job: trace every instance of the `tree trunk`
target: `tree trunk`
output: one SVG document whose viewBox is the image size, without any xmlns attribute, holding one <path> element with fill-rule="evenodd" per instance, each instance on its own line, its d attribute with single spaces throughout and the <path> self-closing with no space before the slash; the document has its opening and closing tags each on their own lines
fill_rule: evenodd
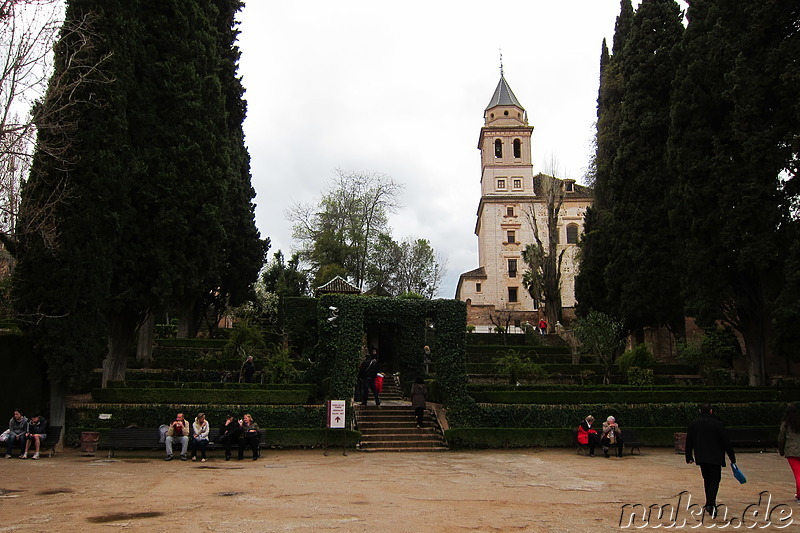
<svg viewBox="0 0 800 533">
<path fill-rule="evenodd" d="M 155 315 L 149 311 L 144 321 L 139 330 L 136 355 L 137 361 L 142 362 L 145 367 L 149 367 L 153 360 L 153 350 L 155 323 Z"/>
<path fill-rule="evenodd" d="M 63 437 L 66 417 L 65 418 L 66 402 L 66 390 L 62 385 L 56 382 L 51 382 L 50 387 L 50 401 L 49 426 L 62 426 L 62 431 L 56 446 L 57 451 L 61 449 L 63 441 Z"/>
<path fill-rule="evenodd" d="M 182 308 L 181 306 L 177 332 L 177 338 L 196 338 L 199 328 L 198 298 L 192 298 L 184 301 Z"/>
<path fill-rule="evenodd" d="M 122 311 L 111 315 L 109 322 L 108 353 L 103 362 L 102 388 L 106 388 L 109 381 L 124 381 L 127 367 L 127 358 L 132 344 L 136 336 L 136 330 L 138 323 L 138 318 L 135 313 Z"/>
</svg>

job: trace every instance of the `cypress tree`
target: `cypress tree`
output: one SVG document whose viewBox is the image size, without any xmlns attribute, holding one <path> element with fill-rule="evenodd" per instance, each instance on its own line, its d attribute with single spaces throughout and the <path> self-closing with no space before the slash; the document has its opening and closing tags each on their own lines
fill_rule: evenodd
<svg viewBox="0 0 800 533">
<path fill-rule="evenodd" d="M 623 81 L 620 64 L 625 44 L 629 38 L 634 16 L 634 11 L 630 0 L 620 0 L 620 14 L 617 18 L 613 40 L 613 55 L 609 54 L 605 38 L 602 44 L 599 89 L 598 93 L 594 191 L 593 205 L 587 209 L 584 225 L 584 235 L 580 243 L 581 255 L 581 267 L 576 279 L 577 312 L 581 316 L 586 316 L 593 309 L 612 315 L 618 312 L 616 304 L 610 300 L 606 283 L 606 269 L 611 259 L 610 255 L 613 238 L 611 231 L 613 191 L 610 187 L 611 171 L 618 147 Z"/>
<path fill-rule="evenodd" d="M 674 0 L 644 0 L 636 11 L 619 65 L 622 82 L 618 146 L 609 175 L 606 194 L 611 212 L 611 244 L 606 279 L 610 299 L 618 305 L 615 314 L 624 320 L 628 329 L 639 334 L 644 327 L 667 325 L 674 332 L 682 332 L 683 317 L 676 263 L 668 221 L 669 191 L 672 178 L 667 169 L 665 156 L 669 122 L 670 88 L 674 76 L 676 59 L 674 50 L 682 35 L 681 12 Z"/>
<path fill-rule="evenodd" d="M 80 83 L 57 123 L 72 125 L 62 165 L 44 153 L 37 153 L 31 177 L 23 195 L 31 214 L 53 187 L 64 186 L 66 200 L 58 205 L 53 215 L 55 236 L 49 248 L 45 235 L 30 239 L 21 247 L 18 291 L 24 313 L 34 315 L 37 308 L 54 309 L 48 316 L 68 316 L 77 323 L 90 323 L 107 344 L 103 379 L 122 379 L 137 326 L 149 312 L 171 306 L 180 307 L 208 289 L 224 270 L 225 244 L 235 230 L 228 231 L 232 183 L 250 182 L 245 159 L 231 147 L 243 139 L 232 134 L 228 118 L 230 92 L 223 91 L 223 50 L 231 35 L 219 32 L 219 9 L 213 0 L 69 0 L 66 20 L 89 16 L 99 43 L 87 51 L 101 64 L 105 77 L 94 83 Z M 82 293 L 87 304 L 77 308 L 68 291 L 33 291 L 37 283 L 61 283 L 78 275 L 72 291 Z M 97 359 L 93 350 L 73 379 L 85 379 L 85 368 Z M 67 368 L 66 359 L 50 367 L 53 373 Z M 252 188 L 246 201 L 252 227 Z M 30 328 L 34 334 L 58 317 Z M 65 39 L 58 45 L 66 50 L 77 45 Z M 58 65 L 53 78 L 66 74 Z M 71 344 L 72 338 L 61 338 L 63 344 Z M 40 135 L 54 134 L 45 127 Z M 66 332 L 62 321 L 57 329 Z"/>
<path fill-rule="evenodd" d="M 798 71 L 796 65 L 800 20 L 797 3 L 783 0 L 748 0 L 734 4 L 717 0 L 693 0 L 687 14 L 689 21 L 682 47 L 682 59 L 676 79 L 670 142 L 670 160 L 676 176 L 674 197 L 680 202 L 672 212 L 672 220 L 680 235 L 685 258 L 684 283 L 689 312 L 705 325 L 720 319 L 740 332 L 744 341 L 751 385 L 766 383 L 765 360 L 773 327 L 772 314 L 781 291 L 794 291 L 798 285 L 787 269 L 797 255 L 792 243 L 797 241 L 796 221 L 791 218 L 792 182 L 796 180 L 798 144 Z M 797 323 L 797 315 L 789 306 L 788 315 L 780 317 L 783 324 Z"/>
</svg>

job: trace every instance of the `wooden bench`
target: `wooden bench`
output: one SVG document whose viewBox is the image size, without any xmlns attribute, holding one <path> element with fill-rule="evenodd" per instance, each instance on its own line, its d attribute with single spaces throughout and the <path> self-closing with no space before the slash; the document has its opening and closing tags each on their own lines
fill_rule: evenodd
<svg viewBox="0 0 800 533">
<path fill-rule="evenodd" d="M 635 429 L 628 429 L 622 428 L 622 434 L 624 447 L 626 447 L 630 449 L 632 456 L 634 453 L 634 449 L 638 451 L 638 455 L 641 455 L 640 447 L 645 445 L 645 443 L 639 439 Z"/>
<path fill-rule="evenodd" d="M 777 448 L 777 429 L 768 426 L 762 427 L 741 427 L 727 428 L 727 433 L 732 445 L 734 449 L 739 448 L 759 448 L 761 453 L 767 452 L 767 448 Z"/>
<path fill-rule="evenodd" d="M 61 439 L 61 435 L 63 427 L 61 426 L 51 426 L 47 428 L 47 436 L 44 440 L 40 442 L 40 453 L 47 451 L 49 456 L 52 457 L 56 454 L 56 447 L 59 443 Z"/>
<path fill-rule="evenodd" d="M 102 438 L 99 446 L 108 448 L 109 452 L 108 458 L 113 457 L 116 449 L 164 449 L 165 444 L 160 442 L 160 433 L 159 428 L 120 428 L 118 429 L 110 429 L 104 443 Z M 219 434 L 219 429 L 211 429 L 209 433 L 209 439 L 208 450 L 221 449 L 222 445 L 215 442 Z M 259 431 L 259 449 L 266 447 L 266 433 L 263 431 Z"/>
<path fill-rule="evenodd" d="M 624 446 L 630 449 L 632 456 L 635 450 L 641 455 L 640 447 L 645 445 L 644 441 L 639 440 L 638 436 L 635 430 L 631 429 L 623 429 L 623 440 Z M 578 429 L 576 428 L 572 430 L 573 438 L 573 442 L 576 447 L 576 454 L 587 455 L 589 452 L 589 445 L 579 443 L 577 439 L 578 433 Z"/>
</svg>

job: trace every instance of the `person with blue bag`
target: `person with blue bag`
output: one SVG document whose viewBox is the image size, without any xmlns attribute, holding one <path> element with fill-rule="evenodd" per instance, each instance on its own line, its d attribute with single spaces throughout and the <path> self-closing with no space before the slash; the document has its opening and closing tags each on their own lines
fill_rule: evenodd
<svg viewBox="0 0 800 533">
<path fill-rule="evenodd" d="M 706 403 L 699 406 L 700 416 L 690 424 L 687 435 L 685 451 L 686 464 L 696 463 L 700 468 L 703 479 L 706 499 L 704 510 L 714 519 L 717 514 L 717 508 L 716 499 L 721 479 L 721 468 L 726 466 L 725 459 L 726 453 L 733 467 L 736 462 L 735 453 L 721 420 L 714 416 L 712 406 Z"/>
</svg>

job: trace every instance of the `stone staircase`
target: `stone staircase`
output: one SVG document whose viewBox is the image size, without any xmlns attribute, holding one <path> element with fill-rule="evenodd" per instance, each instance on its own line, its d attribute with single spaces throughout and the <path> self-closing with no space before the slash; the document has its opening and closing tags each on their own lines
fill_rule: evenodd
<svg viewBox="0 0 800 533">
<path fill-rule="evenodd" d="M 430 410 L 426 410 L 422 429 L 416 427 L 416 417 L 409 401 L 402 399 L 398 385 L 391 376 L 387 376 L 384 382 L 380 406 L 373 406 L 371 398 L 369 406 L 356 406 L 356 421 L 357 429 L 362 432 L 360 447 L 361 451 L 443 451 L 448 449 L 437 421 Z"/>
</svg>

